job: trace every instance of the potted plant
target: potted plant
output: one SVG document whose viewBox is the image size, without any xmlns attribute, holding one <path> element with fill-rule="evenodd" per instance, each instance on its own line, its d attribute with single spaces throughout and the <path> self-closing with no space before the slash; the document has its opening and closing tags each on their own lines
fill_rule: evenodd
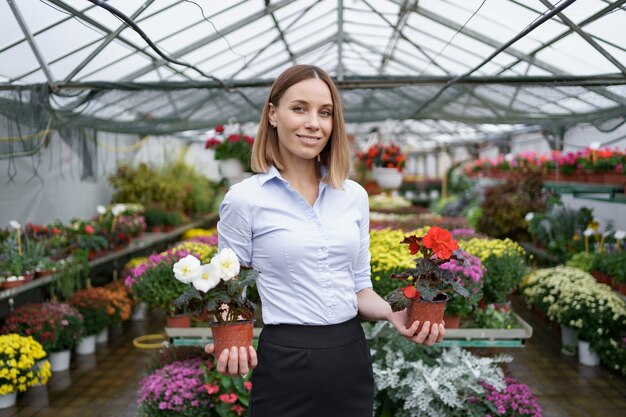
<svg viewBox="0 0 626 417">
<path fill-rule="evenodd" d="M 14 333 L 26 336 L 31 336 L 40 343 L 48 353 L 52 372 L 68 370 L 71 353 L 71 349 L 77 345 L 84 332 L 83 318 L 79 312 L 68 304 L 51 301 L 37 304 L 27 304 L 19 307 L 6 318 L 2 333 Z"/>
<path fill-rule="evenodd" d="M 228 248 L 224 248 L 206 264 L 202 264 L 200 260 L 193 255 L 189 255 L 174 264 L 173 271 L 177 280 L 186 286 L 186 290 L 172 304 L 178 307 L 186 308 L 199 314 L 205 312 L 209 313 L 215 320 L 211 325 L 215 346 L 215 352 L 220 352 L 233 346 L 244 347 L 250 346 L 252 341 L 253 319 L 253 314 L 256 307 L 245 295 L 246 288 L 254 286 L 258 273 L 251 269 L 241 267 L 235 252 Z"/>
<path fill-rule="evenodd" d="M 176 279 L 172 270 L 172 264 L 192 253 L 204 261 L 209 261 L 216 250 L 215 247 L 196 242 L 183 242 L 165 252 L 151 255 L 148 260 L 132 269 L 130 275 L 125 279 L 126 284 L 136 298 L 146 303 L 150 306 L 162 309 L 171 319 L 181 315 L 186 317 L 185 327 L 190 326 L 190 317 L 185 308 L 173 305 L 172 301 L 179 297 L 188 287 Z M 171 322 L 167 327 L 173 327 Z"/>
<path fill-rule="evenodd" d="M 357 153 L 357 157 L 367 170 L 371 170 L 378 184 L 381 188 L 392 189 L 398 189 L 402 183 L 402 170 L 406 160 L 406 156 L 401 151 L 398 145 L 391 143 L 389 144 L 373 144 L 367 151 Z"/>
<path fill-rule="evenodd" d="M 18 334 L 11 333 L 11 334 L 0 335 L 0 410 L 15 405 L 16 397 L 16 393 L 25 391 L 30 387 L 39 384 L 46 384 L 51 374 L 50 367 L 50 363 L 45 359 L 46 353 L 40 343 L 35 340 L 31 337 L 25 337 Z"/>
<path fill-rule="evenodd" d="M 446 303 L 449 299 L 448 292 L 454 292 L 466 298 L 470 296 L 462 281 L 455 272 L 441 267 L 451 260 L 464 261 L 463 254 L 459 249 L 457 241 L 453 240 L 449 231 L 433 225 L 425 235 L 420 237 L 413 235 L 407 237 L 401 242 L 408 245 L 410 255 L 419 255 L 414 260 L 415 267 L 398 274 L 392 274 L 390 278 L 399 280 L 405 283 L 405 287 L 395 289 L 386 297 L 394 312 L 408 308 L 407 323 L 407 328 L 416 320 L 420 320 L 420 330 L 426 320 L 433 324 L 442 322 Z"/>
<path fill-rule="evenodd" d="M 216 135 L 207 140 L 205 144 L 205 149 L 215 149 L 215 159 L 221 161 L 220 170 L 225 178 L 229 179 L 239 177 L 245 172 L 251 172 L 251 154 L 254 138 L 240 133 L 233 133 L 226 136 L 224 126 L 220 125 L 215 127 Z"/>
<path fill-rule="evenodd" d="M 83 315 L 84 335 L 80 342 L 76 348 L 76 353 L 80 355 L 87 354 L 94 354 L 96 346 L 96 336 L 109 326 L 112 322 L 112 316 L 116 311 L 111 302 L 109 292 L 102 288 L 98 288 L 90 287 L 77 292 L 70 298 L 69 302 Z"/>
</svg>

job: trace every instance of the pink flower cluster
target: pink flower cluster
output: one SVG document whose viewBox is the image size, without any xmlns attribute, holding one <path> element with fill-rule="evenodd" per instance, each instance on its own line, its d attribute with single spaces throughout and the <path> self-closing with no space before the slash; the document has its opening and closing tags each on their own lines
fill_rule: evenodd
<svg viewBox="0 0 626 417">
<path fill-rule="evenodd" d="M 139 405 L 152 403 L 160 410 L 164 410 L 180 412 L 193 408 L 208 408 L 211 400 L 206 394 L 203 378 L 203 371 L 200 365 L 203 360 L 199 358 L 174 362 L 163 367 L 140 381 L 137 401 Z"/>
<path fill-rule="evenodd" d="M 197 236 L 188 240 L 190 242 L 195 242 L 205 244 L 211 246 L 217 246 L 218 244 L 218 234 L 214 234 L 210 236 Z"/>
<path fill-rule="evenodd" d="M 167 262 L 171 265 L 190 254 L 188 250 L 181 248 L 173 248 L 164 253 L 154 254 L 150 255 L 147 261 L 131 269 L 130 274 L 125 279 L 125 286 L 132 287 L 148 269 L 158 265 L 163 262 Z"/>
<path fill-rule="evenodd" d="M 481 282 L 485 271 L 485 267 L 482 264 L 479 258 L 466 252 L 462 251 L 467 263 L 467 264 L 454 259 L 446 263 L 441 265 L 441 268 L 451 271 L 457 275 L 460 274 L 472 280 L 472 282 L 477 283 Z"/>
<path fill-rule="evenodd" d="M 512 378 L 505 378 L 506 388 L 502 391 L 498 391 L 490 385 L 485 383 L 480 383 L 485 389 L 485 399 L 493 404 L 496 408 L 499 415 L 504 415 L 514 417 L 530 416 L 535 417 L 542 417 L 542 411 L 536 399 L 527 385 L 523 384 Z M 491 417 L 490 414 L 484 417 Z"/>
</svg>

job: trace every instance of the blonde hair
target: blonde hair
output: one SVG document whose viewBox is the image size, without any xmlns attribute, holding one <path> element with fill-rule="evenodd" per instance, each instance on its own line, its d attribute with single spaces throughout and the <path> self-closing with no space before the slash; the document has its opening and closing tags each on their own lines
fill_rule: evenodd
<svg viewBox="0 0 626 417">
<path fill-rule="evenodd" d="M 328 173 L 322 180 L 339 189 L 343 189 L 343 183 L 349 174 L 351 158 L 346 133 L 340 96 L 337 88 L 329 75 L 321 69 L 312 65 L 296 65 L 286 70 L 277 77 L 272 86 L 265 102 L 256 137 L 252 150 L 251 167 L 255 173 L 266 172 L 273 163 L 280 171 L 284 168 L 280 157 L 277 130 L 270 125 L 269 118 L 270 103 L 277 107 L 281 98 L 288 88 L 299 82 L 307 79 L 316 78 L 326 83 L 329 88 L 333 104 L 333 128 L 328 142 L 319 155 L 319 162 L 328 168 Z"/>
</svg>

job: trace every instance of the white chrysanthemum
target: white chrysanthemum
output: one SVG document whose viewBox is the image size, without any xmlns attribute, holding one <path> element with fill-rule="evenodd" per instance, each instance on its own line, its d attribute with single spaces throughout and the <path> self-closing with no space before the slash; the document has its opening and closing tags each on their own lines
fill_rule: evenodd
<svg viewBox="0 0 626 417">
<path fill-rule="evenodd" d="M 230 280 L 239 274 L 240 270 L 240 264 L 238 258 L 233 250 L 228 248 L 224 248 L 220 253 L 212 258 L 211 264 L 216 265 L 220 270 L 220 278 L 226 281 Z"/>
<path fill-rule="evenodd" d="M 114 216 L 116 217 L 120 215 L 125 211 L 126 211 L 126 206 L 123 204 L 117 204 L 111 209 Z"/>
<path fill-rule="evenodd" d="M 173 269 L 176 279 L 184 283 L 191 283 L 201 272 L 201 261 L 192 255 L 188 255 L 174 264 Z"/>
<path fill-rule="evenodd" d="M 98 205 L 96 208 L 98 214 L 103 215 L 106 213 L 106 207 L 102 205 Z"/>
<path fill-rule="evenodd" d="M 9 222 L 9 224 L 12 228 L 17 229 L 18 229 L 22 226 L 15 220 L 13 220 Z"/>
<path fill-rule="evenodd" d="M 525 216 L 525 220 L 528 222 L 532 221 L 533 217 L 534 217 L 534 213 L 532 212 L 527 212 Z"/>
<path fill-rule="evenodd" d="M 218 266 L 211 264 L 205 264 L 200 267 L 200 274 L 193 279 L 192 284 L 197 290 L 205 293 L 219 284 L 220 280 L 220 270 Z"/>
</svg>

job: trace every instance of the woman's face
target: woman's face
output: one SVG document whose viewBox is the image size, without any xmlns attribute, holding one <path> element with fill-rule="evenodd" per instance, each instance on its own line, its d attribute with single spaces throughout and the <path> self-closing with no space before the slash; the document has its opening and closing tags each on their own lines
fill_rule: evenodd
<svg viewBox="0 0 626 417">
<path fill-rule="evenodd" d="M 296 162 L 315 159 L 326 145 L 332 132 L 333 124 L 333 103 L 329 87 L 321 80 L 312 78 L 298 82 L 287 89 L 279 101 L 279 105 L 275 106 L 270 103 L 269 120 L 272 125 L 276 127 L 278 136 L 280 153 L 285 162 L 289 160 Z"/>
</svg>

